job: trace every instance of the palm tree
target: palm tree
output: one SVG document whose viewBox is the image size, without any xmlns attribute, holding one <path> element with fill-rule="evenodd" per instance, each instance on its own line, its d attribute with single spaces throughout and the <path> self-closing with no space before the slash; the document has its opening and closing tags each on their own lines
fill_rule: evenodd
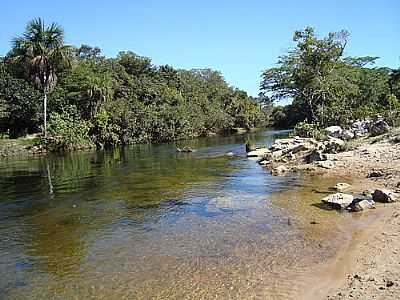
<svg viewBox="0 0 400 300">
<path fill-rule="evenodd" d="M 12 49 L 9 56 L 23 66 L 27 78 L 39 89 L 43 91 L 44 97 L 44 137 L 47 138 L 47 95 L 55 86 L 57 82 L 57 72 L 60 68 L 71 67 L 71 46 L 64 45 L 64 29 L 54 22 L 47 28 L 41 18 L 36 18 L 29 22 L 24 33 L 12 41 Z"/>
</svg>

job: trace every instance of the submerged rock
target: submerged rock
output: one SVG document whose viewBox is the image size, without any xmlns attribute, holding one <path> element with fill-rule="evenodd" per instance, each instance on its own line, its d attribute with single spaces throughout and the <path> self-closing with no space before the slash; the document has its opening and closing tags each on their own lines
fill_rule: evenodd
<svg viewBox="0 0 400 300">
<path fill-rule="evenodd" d="M 351 187 L 351 185 L 346 183 L 337 183 L 333 188 L 333 189 L 338 191 L 340 192 L 345 190 Z"/>
<path fill-rule="evenodd" d="M 379 202 L 386 203 L 396 202 L 398 198 L 398 195 L 388 190 L 384 189 L 376 189 L 372 195 L 372 197 L 375 202 Z"/>
<path fill-rule="evenodd" d="M 177 152 L 186 153 L 194 152 L 195 150 L 193 148 L 185 146 L 186 147 L 180 148 L 178 147 L 176 148 Z"/>
<path fill-rule="evenodd" d="M 322 201 L 323 202 L 337 209 L 345 209 L 353 202 L 354 198 L 352 195 L 340 193 L 336 193 L 323 198 Z"/>
</svg>

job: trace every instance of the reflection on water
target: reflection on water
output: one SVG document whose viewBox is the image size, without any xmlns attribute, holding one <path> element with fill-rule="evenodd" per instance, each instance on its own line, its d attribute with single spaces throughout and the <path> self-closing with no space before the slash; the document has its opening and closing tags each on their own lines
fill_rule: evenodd
<svg viewBox="0 0 400 300">
<path fill-rule="evenodd" d="M 307 266 L 327 258 L 334 253 L 334 242 L 343 239 L 343 235 L 339 235 L 341 220 L 349 215 L 327 212 L 311 205 L 319 200 L 320 195 L 311 191 L 310 184 L 297 175 L 285 177 L 273 177 L 256 163 L 245 158 L 244 148 L 245 135 L 199 139 L 188 143 L 199 151 L 189 154 L 177 154 L 174 145 L 145 145 L 99 152 L 80 153 L 23 160 L 5 160 L 0 162 L 0 298 L 13 299 L 84 299 L 92 297 L 99 299 L 203 299 L 226 298 L 252 299 L 268 295 L 278 299 L 295 293 L 301 286 L 301 281 L 294 281 L 296 276 L 304 271 Z M 269 131 L 253 133 L 251 137 L 261 143 L 270 144 L 277 135 L 286 133 Z M 232 150 L 237 156 L 231 159 L 223 155 Z M 310 226 L 310 219 L 320 222 L 322 226 Z M 327 187 L 332 182 L 318 182 L 321 187 Z M 327 242 L 326 235 L 334 237 L 331 244 Z"/>
</svg>

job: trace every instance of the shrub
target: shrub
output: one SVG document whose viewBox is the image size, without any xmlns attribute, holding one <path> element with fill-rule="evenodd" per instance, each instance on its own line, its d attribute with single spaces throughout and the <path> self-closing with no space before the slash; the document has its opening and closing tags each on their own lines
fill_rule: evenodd
<svg viewBox="0 0 400 300">
<path fill-rule="evenodd" d="M 81 119 L 75 106 L 69 106 L 61 113 L 52 113 L 48 125 L 48 129 L 49 137 L 47 141 L 44 141 L 48 149 L 53 151 L 64 150 L 72 150 L 92 147 L 94 145 L 88 140 L 88 135 L 90 128 L 90 123 Z"/>
<path fill-rule="evenodd" d="M 294 136 L 298 136 L 308 138 L 314 138 L 318 140 L 324 139 L 326 137 L 325 136 L 324 132 L 320 130 L 316 124 L 312 124 L 305 122 L 301 122 L 297 123 L 292 134 Z"/>
</svg>

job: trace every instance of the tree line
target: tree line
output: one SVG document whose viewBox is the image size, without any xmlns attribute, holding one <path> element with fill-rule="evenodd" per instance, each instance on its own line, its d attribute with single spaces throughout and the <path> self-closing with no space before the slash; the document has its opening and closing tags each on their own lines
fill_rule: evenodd
<svg viewBox="0 0 400 300">
<path fill-rule="evenodd" d="M 168 65 L 157 66 L 152 63 L 150 58 L 140 56 L 132 52 L 120 52 L 116 58 L 105 58 L 99 48 L 86 45 L 78 47 L 65 45 L 63 28 L 54 23 L 46 27 L 43 20 L 39 18 L 29 22 L 24 33 L 12 41 L 12 47 L 8 54 L 0 60 L 0 133 L 15 138 L 31 133 L 44 132 L 44 136 L 48 135 L 47 142 L 58 148 L 66 149 L 82 145 L 95 145 L 102 147 L 124 144 L 154 142 L 164 142 L 207 135 L 213 132 L 228 132 L 240 127 L 249 129 L 264 124 L 266 116 L 255 98 L 248 96 L 246 92 L 230 86 L 219 72 L 211 69 L 178 70 Z"/>
<path fill-rule="evenodd" d="M 83 45 L 79 47 L 65 45 L 63 28 L 55 23 L 45 26 L 43 20 L 39 18 L 29 22 L 24 33 L 13 40 L 9 53 L 0 59 L 0 135 L 15 138 L 31 133 L 43 132 L 44 142 L 55 149 L 69 149 L 82 146 L 106 147 L 121 144 L 164 142 L 201 136 L 217 132 L 230 132 L 238 127 L 249 129 L 254 127 L 269 126 L 289 128 L 301 122 L 306 122 L 320 127 L 332 125 L 346 125 L 355 120 L 380 115 L 385 117 L 393 125 L 399 125 L 400 95 L 400 70 L 374 66 L 378 56 L 348 57 L 345 52 L 349 37 L 348 31 L 332 32 L 320 39 L 311 27 L 295 32 L 293 38 L 295 46 L 279 58 L 276 66 L 265 70 L 262 74 L 259 97 L 255 98 L 227 83 L 220 72 L 210 69 L 179 70 L 167 65 L 155 66 L 149 58 L 140 56 L 132 52 L 121 52 L 114 58 L 106 58 L 98 47 Z M 290 105 L 280 106 L 279 100 L 289 101 Z"/>
<path fill-rule="evenodd" d="M 346 125 L 356 120 L 381 115 L 394 125 L 400 125 L 399 111 L 400 107 L 400 69 L 392 69 L 385 67 L 375 67 L 374 65 L 378 57 L 367 56 L 363 57 L 350 57 L 344 55 L 350 34 L 346 31 L 332 32 L 322 38 L 317 37 L 314 29 L 309 27 L 304 30 L 295 32 L 293 38 L 295 47 L 279 58 L 276 67 L 267 69 L 263 72 L 260 90 L 271 103 L 284 99 L 290 100 L 291 104 L 284 106 L 275 105 L 271 113 L 275 125 L 281 127 L 291 127 L 300 122 L 306 122 L 320 127 L 332 125 Z"/>
</svg>

